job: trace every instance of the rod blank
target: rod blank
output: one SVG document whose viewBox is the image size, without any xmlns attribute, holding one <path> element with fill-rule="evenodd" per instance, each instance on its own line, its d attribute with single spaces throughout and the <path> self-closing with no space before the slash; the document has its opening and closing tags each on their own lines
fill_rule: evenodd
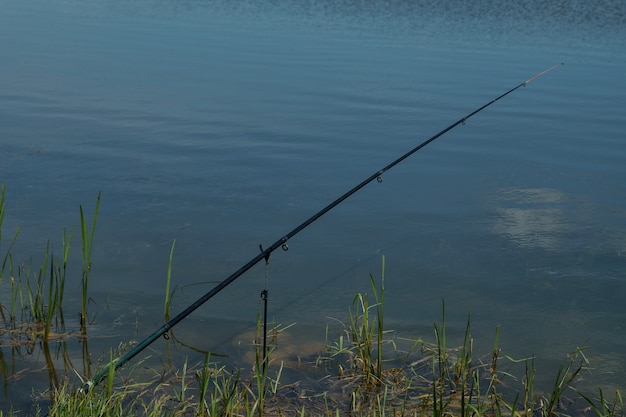
<svg viewBox="0 0 626 417">
<path fill-rule="evenodd" d="M 112 367 L 119 368 L 143 350 L 158 338 L 162 336 L 177 324 L 210 299 L 262 260 L 267 260 L 272 252 L 281 247 L 286 248 L 287 241 L 355 193 L 374 180 L 379 178 L 386 172 L 418 151 L 457 126 L 464 123 L 470 118 L 511 93 L 564 64 L 559 63 L 540 72 L 473 111 L 432 136 L 370 176 L 319 211 L 275 242 L 209 291 L 176 316 L 162 326 L 124 355 L 112 361 L 101 371 L 83 385 L 82 392 L 87 392 L 91 386 L 96 385 L 107 375 Z"/>
</svg>

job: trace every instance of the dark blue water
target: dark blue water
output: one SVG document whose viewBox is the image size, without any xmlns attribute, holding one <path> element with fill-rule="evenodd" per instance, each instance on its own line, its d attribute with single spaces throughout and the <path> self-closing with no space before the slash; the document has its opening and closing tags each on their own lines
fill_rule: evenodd
<svg viewBox="0 0 626 417">
<path fill-rule="evenodd" d="M 5 238 L 20 224 L 21 232 L 16 250 L 25 259 L 38 256 L 49 239 L 59 246 L 63 227 L 77 227 L 79 204 L 92 211 L 98 191 L 102 192 L 90 293 L 109 312 L 138 310 L 144 327 L 138 335 L 121 326 L 107 340 L 112 344 L 149 334 L 159 323 L 170 246 L 175 238 L 174 284 L 221 281 L 258 253 L 344 192 L 424 140 L 485 103 L 558 62 L 566 63 L 485 110 L 384 175 L 383 183 L 373 183 L 289 241 L 289 251 L 273 253 L 269 273 L 272 315 L 280 322 L 316 329 L 322 339 L 327 316 L 344 317 L 355 293 L 369 290 L 369 273 L 380 275 L 381 256 L 386 255 L 387 324 L 405 336 L 429 336 L 444 297 L 451 329 L 460 337 L 469 310 L 475 336 L 489 350 L 495 327 L 501 325 L 503 349 L 515 355 L 535 355 L 556 360 L 575 347 L 587 343 L 599 369 L 593 375 L 601 385 L 619 385 L 626 366 L 626 194 L 623 183 L 626 178 L 626 8 L 622 1 L 481 2 L 291 2 L 149 1 L 96 1 L 0 2 L 0 179 L 7 187 Z M 211 345 L 211 324 L 223 319 L 253 323 L 266 272 L 260 264 L 193 315 L 204 322 L 199 342 Z M 212 286 L 189 286 L 179 297 L 180 309 Z M 106 341 L 92 353 L 94 357 L 109 351 Z M 79 279 L 69 286 L 78 294 Z"/>
</svg>

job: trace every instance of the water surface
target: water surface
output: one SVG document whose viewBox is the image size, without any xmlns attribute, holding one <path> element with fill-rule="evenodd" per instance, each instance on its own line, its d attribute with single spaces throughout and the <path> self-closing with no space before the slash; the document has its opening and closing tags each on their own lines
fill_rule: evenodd
<svg viewBox="0 0 626 417">
<path fill-rule="evenodd" d="M 102 356 L 122 340 L 140 339 L 159 326 L 169 249 L 176 238 L 174 277 L 175 285 L 222 280 L 258 253 L 344 192 L 436 132 L 551 65 L 567 63 L 487 109 L 393 169 L 292 239 L 287 252 L 274 252 L 269 267 L 270 313 L 280 323 L 298 322 L 293 331 L 323 336 L 328 316 L 344 317 L 355 293 L 369 290 L 369 273 L 379 276 L 382 254 L 386 257 L 387 324 L 405 336 L 429 336 L 445 299 L 450 329 L 460 339 L 468 310 L 479 346 L 489 351 L 496 325 L 502 325 L 502 349 L 516 356 L 534 354 L 548 361 L 547 369 L 574 347 L 588 343 L 599 365 L 592 377 L 598 384 L 619 385 L 626 363 L 625 311 L 626 279 L 625 107 L 626 103 L 625 6 L 620 0 L 592 4 L 582 1 L 471 2 L 306 2 L 134 1 L 0 2 L 0 179 L 8 189 L 4 238 L 20 224 L 21 235 L 16 250 L 24 260 L 41 253 L 48 239 L 59 245 L 63 227 L 77 227 L 79 204 L 92 211 L 98 191 L 102 194 L 90 291 L 101 312 L 99 324 L 128 316 L 115 331 L 93 328 L 104 340 L 92 346 L 92 357 Z M 228 336 L 221 321 L 254 325 L 259 294 L 265 285 L 265 267 L 260 264 L 192 315 L 187 333 L 208 350 Z M 212 283 L 187 287 L 176 301 L 179 309 L 210 288 Z M 70 285 L 78 301 L 80 260 L 76 258 L 76 280 Z M 141 319 L 140 331 L 134 331 L 135 313 Z"/>
</svg>

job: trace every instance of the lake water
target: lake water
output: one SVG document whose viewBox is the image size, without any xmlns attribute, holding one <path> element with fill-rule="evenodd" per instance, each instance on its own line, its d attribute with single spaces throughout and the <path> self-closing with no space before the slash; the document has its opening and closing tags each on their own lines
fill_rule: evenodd
<svg viewBox="0 0 626 417">
<path fill-rule="evenodd" d="M 184 285 L 175 306 L 178 311 L 260 252 L 327 204 L 411 148 L 487 102 L 556 63 L 566 64 L 507 96 L 386 173 L 382 183 L 372 183 L 289 241 L 289 250 L 271 255 L 268 277 L 270 315 L 280 324 L 297 323 L 292 331 L 323 342 L 328 317 L 344 318 L 356 292 L 369 292 L 369 274 L 380 277 L 381 259 L 385 255 L 386 324 L 403 336 L 431 338 L 432 323 L 440 320 L 443 297 L 451 339 L 461 339 L 468 311 L 477 345 L 487 353 L 499 324 L 503 351 L 519 357 L 534 354 L 543 359 L 549 382 L 564 354 L 585 343 L 594 369 L 587 379 L 603 387 L 625 386 L 626 353 L 626 4 L 622 1 L 386 1 L 356 2 L 335 0 L 309 1 L 92 0 L 0 1 L 0 181 L 6 185 L 6 213 L 1 254 L 12 231 L 22 226 L 15 252 L 25 259 L 41 255 L 49 239 L 59 248 L 63 227 L 78 227 L 80 204 L 91 214 L 99 191 L 102 199 L 95 240 L 90 292 L 98 315 L 90 352 L 94 358 L 105 356 L 122 341 L 144 338 L 160 325 L 169 251 L 176 238 L 172 285 Z M 199 309 L 183 325 L 185 334 L 205 349 L 227 349 L 233 330 L 255 325 L 259 294 L 266 284 L 265 265 L 258 265 Z M 79 301 L 80 245 L 77 232 L 74 243 L 75 280 L 68 284 L 68 306 Z M 13 381 L 1 403 L 3 409 L 30 395 L 30 389 Z"/>
</svg>

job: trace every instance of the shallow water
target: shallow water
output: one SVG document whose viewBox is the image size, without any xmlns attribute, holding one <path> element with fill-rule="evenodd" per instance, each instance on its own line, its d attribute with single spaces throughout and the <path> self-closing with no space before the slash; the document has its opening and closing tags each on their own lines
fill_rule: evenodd
<svg viewBox="0 0 626 417">
<path fill-rule="evenodd" d="M 159 326 L 169 249 L 176 238 L 174 285 L 223 280 L 254 256 L 337 197 L 414 146 L 495 97 L 557 62 L 567 63 L 483 111 L 384 175 L 382 184 L 374 182 L 290 240 L 288 252 L 274 252 L 269 267 L 270 314 L 282 323 L 298 322 L 293 331 L 323 336 L 328 316 L 344 317 L 355 293 L 369 291 L 369 273 L 379 276 L 382 254 L 386 257 L 387 326 L 409 336 L 430 336 L 444 297 L 450 328 L 461 338 L 467 312 L 471 310 L 473 334 L 488 351 L 497 325 L 501 325 L 502 348 L 509 353 L 558 360 L 574 347 L 588 343 L 590 354 L 613 366 L 592 376 L 599 384 L 619 385 L 626 362 L 626 315 L 622 304 L 626 291 L 625 107 L 626 103 L 625 5 L 620 0 L 591 4 L 583 1 L 527 2 L 371 2 L 365 5 L 339 1 L 306 2 L 132 1 L 1 2 L 0 33 L 0 178 L 6 185 L 7 205 L 2 248 L 17 225 L 22 227 L 16 251 L 24 259 L 39 256 L 49 238 L 59 247 L 63 227 L 77 227 L 79 204 L 92 211 L 98 191 L 102 191 L 90 292 L 101 314 L 90 352 L 96 359 L 121 341 L 144 337 Z M 209 350 L 218 338 L 220 319 L 254 325 L 259 295 L 265 284 L 265 267 L 260 264 L 193 314 L 188 332 Z M 210 288 L 212 283 L 186 287 L 176 301 L 180 309 Z M 68 300 L 78 300 L 79 275 L 69 288 Z M 123 316 L 133 318 L 113 330 L 105 324 Z M 74 255 L 79 274 L 79 241 L 76 235 Z M 140 330 L 135 333 L 133 313 L 141 320 Z"/>
</svg>

